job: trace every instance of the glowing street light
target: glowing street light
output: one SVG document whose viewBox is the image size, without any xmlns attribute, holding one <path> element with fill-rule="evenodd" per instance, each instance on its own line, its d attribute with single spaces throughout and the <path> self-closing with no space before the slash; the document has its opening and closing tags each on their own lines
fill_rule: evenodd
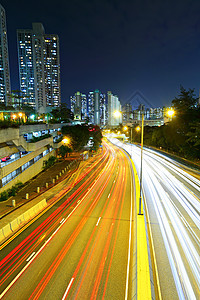
<svg viewBox="0 0 200 300">
<path fill-rule="evenodd" d="M 171 109 L 167 111 L 167 115 L 172 118 L 175 113 L 176 112 L 172 109 Z"/>
<path fill-rule="evenodd" d="M 113 114 L 115 118 L 119 118 L 121 116 L 121 112 L 119 111 L 115 111 Z"/>
<path fill-rule="evenodd" d="M 138 126 L 135 128 L 138 133 L 141 129 L 140 126 Z"/>
<path fill-rule="evenodd" d="M 68 145 L 70 143 L 70 139 L 67 137 L 65 137 L 62 141 L 62 142 L 64 145 Z"/>
<path fill-rule="evenodd" d="M 167 112 L 167 114 L 171 121 L 172 121 L 172 117 L 174 116 L 175 112 L 171 107 Z"/>
</svg>

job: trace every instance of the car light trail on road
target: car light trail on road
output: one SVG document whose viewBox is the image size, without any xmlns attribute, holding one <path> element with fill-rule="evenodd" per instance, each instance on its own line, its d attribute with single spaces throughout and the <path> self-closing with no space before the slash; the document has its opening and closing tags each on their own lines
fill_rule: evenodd
<svg viewBox="0 0 200 300">
<path fill-rule="evenodd" d="M 107 156 L 96 168 L 93 172 L 86 171 L 83 177 L 84 171 L 75 178 L 81 184 L 67 197 L 63 191 L 59 197 L 64 199 L 61 205 L 57 202 L 57 208 L 35 229 L 4 258 L 0 264 L 1 272 L 0 280 L 4 284 L 11 281 L 0 295 L 6 299 L 13 299 L 13 295 L 17 294 L 16 299 L 37 299 L 41 298 L 54 299 L 65 299 L 69 298 L 80 299 L 105 299 L 112 295 L 117 299 L 128 299 L 131 289 L 129 285 L 130 267 L 132 258 L 131 253 L 131 243 L 133 198 L 132 171 L 130 163 L 125 154 L 112 145 L 105 145 Z M 28 263 L 24 267 L 24 260 L 29 259 Z M 43 245 L 39 244 L 43 238 Z"/>
<path fill-rule="evenodd" d="M 157 263 L 159 280 L 163 297 L 169 299 L 200 299 L 200 182 L 196 177 L 191 175 L 192 170 L 188 173 L 189 168 L 185 167 L 169 158 L 163 154 L 156 153 L 155 151 L 143 148 L 143 201 L 146 201 L 150 222 L 156 259 Z M 125 144 L 116 139 L 110 139 L 111 142 L 126 150 L 130 155 L 136 167 L 138 174 L 140 174 L 140 147 L 129 144 Z"/>
</svg>

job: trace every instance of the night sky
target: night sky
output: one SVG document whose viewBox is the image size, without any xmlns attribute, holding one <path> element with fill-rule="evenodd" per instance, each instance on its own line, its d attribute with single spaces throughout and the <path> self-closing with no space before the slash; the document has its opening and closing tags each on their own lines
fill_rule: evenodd
<svg viewBox="0 0 200 300">
<path fill-rule="evenodd" d="M 11 79 L 12 90 L 19 88 L 16 29 L 32 29 L 32 22 L 42 22 L 46 33 L 59 34 L 60 44 L 61 83 L 62 102 L 69 102 L 69 97 L 77 91 L 84 93 L 98 89 L 105 93 L 109 90 L 118 95 L 123 105 L 133 93 L 139 91 L 154 107 L 170 105 L 172 99 L 179 94 L 181 84 L 185 89 L 194 88 L 198 97 L 200 85 L 200 0 L 178 0 L 173 1 L 169 0 L 91 0 L 52 1 L 40 0 L 19 1 L 13 0 L 2 0 L 0 2 L 6 11 Z"/>
</svg>

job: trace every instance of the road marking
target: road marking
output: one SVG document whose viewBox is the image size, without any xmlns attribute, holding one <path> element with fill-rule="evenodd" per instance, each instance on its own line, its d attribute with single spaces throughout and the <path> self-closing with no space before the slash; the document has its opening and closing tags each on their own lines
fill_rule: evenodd
<svg viewBox="0 0 200 300">
<path fill-rule="evenodd" d="M 65 220 L 65 218 L 63 218 L 60 222 L 61 225 Z"/>
<path fill-rule="evenodd" d="M 109 192 L 108 199 L 110 197 L 110 193 Z"/>
<path fill-rule="evenodd" d="M 96 225 L 97 227 L 100 221 L 101 217 L 99 217 L 98 221 L 97 221 Z"/>
<path fill-rule="evenodd" d="M 62 300 L 64 300 L 65 299 L 70 288 L 74 280 L 73 276 L 72 279 L 71 279 L 69 284 L 62 298 Z"/>
<path fill-rule="evenodd" d="M 132 202 L 133 204 L 133 191 L 132 193 L 133 187 L 133 178 L 131 181 L 131 203 L 130 216 L 129 233 L 129 239 L 128 256 L 127 268 L 126 279 L 126 285 L 125 296 L 125 300 L 129 299 L 128 298 L 129 279 L 130 263 L 130 257 L 131 247 L 132 231 L 132 219 L 133 207 Z M 132 165 L 132 162 L 131 163 Z"/>
<path fill-rule="evenodd" d="M 34 256 L 36 252 L 33 252 L 26 260 L 27 262 Z"/>
</svg>

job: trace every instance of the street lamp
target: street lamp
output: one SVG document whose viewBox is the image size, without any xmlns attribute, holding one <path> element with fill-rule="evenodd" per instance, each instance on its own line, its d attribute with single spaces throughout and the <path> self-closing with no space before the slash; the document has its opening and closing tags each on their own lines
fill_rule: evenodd
<svg viewBox="0 0 200 300">
<path fill-rule="evenodd" d="M 144 127 L 144 114 L 142 114 L 142 124 L 141 128 L 138 125 L 136 128 L 137 131 L 140 131 L 141 130 L 141 160 L 140 175 L 140 189 L 139 204 L 139 215 L 142 215 L 141 211 L 142 195 L 142 169 L 143 153 L 143 143 Z"/>
<path fill-rule="evenodd" d="M 14 114 L 12 116 L 13 120 L 15 120 L 17 116 Z"/>
<path fill-rule="evenodd" d="M 62 141 L 62 142 L 64 145 L 68 145 L 70 143 L 70 139 L 67 137 L 65 137 Z"/>
<path fill-rule="evenodd" d="M 167 113 L 167 114 L 171 119 L 172 120 L 173 115 L 174 117 L 175 112 L 172 108 L 168 110 Z"/>
<path fill-rule="evenodd" d="M 117 110 L 113 112 L 113 115 L 114 117 L 117 121 L 117 125 L 120 125 L 118 124 L 122 121 L 120 121 L 121 117 L 121 111 Z M 116 124 L 115 121 L 114 123 Z"/>
<path fill-rule="evenodd" d="M 115 118 L 119 118 L 121 116 L 121 112 L 119 111 L 114 111 L 113 115 L 114 115 Z"/>
</svg>

